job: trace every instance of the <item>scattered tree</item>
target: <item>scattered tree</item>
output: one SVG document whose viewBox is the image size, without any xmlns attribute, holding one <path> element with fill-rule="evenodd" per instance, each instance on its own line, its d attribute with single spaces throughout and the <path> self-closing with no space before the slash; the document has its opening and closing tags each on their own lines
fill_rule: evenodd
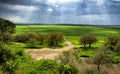
<svg viewBox="0 0 120 74">
<path fill-rule="evenodd" d="M 112 50 L 114 50 L 115 45 L 120 41 L 120 35 L 116 34 L 117 35 L 109 35 L 106 40 L 104 45 L 108 47 Z"/>
<path fill-rule="evenodd" d="M 96 55 L 94 57 L 94 63 L 98 64 L 97 65 L 97 68 L 100 73 L 101 69 L 100 66 L 103 64 L 110 64 L 112 61 L 112 56 L 110 51 L 108 51 L 110 50 L 105 48 L 105 47 L 101 47 L 103 48 L 98 49 Z"/>
<path fill-rule="evenodd" d="M 92 44 L 96 42 L 97 42 L 97 37 L 93 34 L 85 34 L 87 35 L 82 35 L 80 39 L 80 43 L 84 45 L 85 48 L 88 43 L 90 48 Z"/>
<path fill-rule="evenodd" d="M 48 45 L 51 46 L 57 46 L 61 43 L 64 42 L 64 35 L 62 33 L 58 32 L 53 32 L 49 34 L 48 37 Z"/>
</svg>

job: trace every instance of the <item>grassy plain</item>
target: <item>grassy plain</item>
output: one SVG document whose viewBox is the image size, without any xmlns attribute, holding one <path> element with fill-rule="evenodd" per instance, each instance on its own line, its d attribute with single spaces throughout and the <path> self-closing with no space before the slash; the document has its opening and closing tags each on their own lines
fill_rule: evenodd
<svg viewBox="0 0 120 74">
<path fill-rule="evenodd" d="M 65 35 L 66 39 L 70 41 L 74 44 L 79 44 L 78 42 L 80 38 L 81 35 L 89 33 L 93 33 L 93 34 L 97 35 L 97 37 L 99 41 L 100 42 L 96 45 L 100 45 L 101 41 L 102 43 L 103 41 L 106 37 L 107 35 L 112 34 L 119 33 L 120 31 L 120 26 L 76 26 L 70 25 L 72 26 L 64 25 L 17 25 L 16 32 L 15 34 L 18 34 L 32 32 L 38 32 L 42 34 L 48 34 L 49 32 L 56 31 L 61 32 Z"/>
</svg>

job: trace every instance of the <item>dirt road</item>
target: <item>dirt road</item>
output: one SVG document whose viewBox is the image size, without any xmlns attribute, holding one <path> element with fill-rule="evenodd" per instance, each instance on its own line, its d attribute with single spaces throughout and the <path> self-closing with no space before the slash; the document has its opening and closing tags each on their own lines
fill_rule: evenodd
<svg viewBox="0 0 120 74">
<path fill-rule="evenodd" d="M 65 42 L 67 46 L 66 46 L 62 48 L 58 48 L 52 49 L 54 48 L 49 48 L 35 49 L 26 49 L 25 51 L 28 55 L 32 56 L 32 58 L 36 60 L 45 59 L 49 59 L 53 60 L 61 55 L 63 51 L 67 51 L 73 48 L 74 48 L 74 46 L 71 42 L 67 41 Z"/>
</svg>

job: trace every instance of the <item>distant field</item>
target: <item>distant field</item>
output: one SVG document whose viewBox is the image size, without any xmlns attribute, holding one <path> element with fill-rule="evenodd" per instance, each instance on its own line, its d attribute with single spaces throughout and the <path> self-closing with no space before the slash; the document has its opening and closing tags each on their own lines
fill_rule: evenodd
<svg viewBox="0 0 120 74">
<path fill-rule="evenodd" d="M 120 26 L 73 26 L 59 25 L 27 25 L 29 26 L 25 25 L 24 26 L 22 25 L 23 26 L 18 25 L 16 29 L 16 34 L 26 33 L 31 32 L 38 32 L 42 34 L 48 34 L 48 33 L 53 31 L 57 31 L 61 32 L 65 35 L 66 39 L 71 41 L 75 44 L 78 44 L 78 41 L 81 35 L 89 33 L 95 33 L 93 34 L 97 35 L 98 39 L 101 41 L 103 41 L 107 35 L 112 34 L 119 33 L 120 31 Z"/>
</svg>

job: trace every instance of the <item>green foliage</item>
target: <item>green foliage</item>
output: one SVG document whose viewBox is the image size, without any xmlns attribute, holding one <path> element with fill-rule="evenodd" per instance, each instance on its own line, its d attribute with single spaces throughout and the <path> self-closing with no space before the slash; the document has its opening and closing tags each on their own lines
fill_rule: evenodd
<svg viewBox="0 0 120 74">
<path fill-rule="evenodd" d="M 4 32 L 13 33 L 15 32 L 15 27 L 17 26 L 13 23 L 11 21 L 0 18 L 0 31 L 3 35 Z"/>
<path fill-rule="evenodd" d="M 120 56 L 114 56 L 112 59 L 112 63 L 117 64 L 119 64 L 120 62 Z"/>
<path fill-rule="evenodd" d="M 66 65 L 62 64 L 59 66 L 59 74 L 79 74 L 79 72 L 77 68 L 71 65 L 65 64 Z"/>
<path fill-rule="evenodd" d="M 41 46 L 45 44 L 46 42 L 46 36 L 38 33 L 28 33 L 26 34 L 20 34 L 15 36 L 14 39 L 16 42 L 27 43 L 28 45 L 28 47 L 39 47 L 40 44 Z"/>
<path fill-rule="evenodd" d="M 58 64 L 57 62 L 50 60 L 39 60 L 41 61 L 37 61 L 34 65 L 33 71 L 31 71 L 31 74 L 57 74 Z"/>
<path fill-rule="evenodd" d="M 114 50 L 114 48 L 116 45 L 120 40 L 120 35 L 119 34 L 111 35 L 113 34 L 109 35 L 105 41 L 105 44 L 103 44 L 112 50 Z"/>
<path fill-rule="evenodd" d="M 28 42 L 28 46 L 32 48 L 37 47 L 39 45 L 38 41 L 34 38 L 30 38 Z"/>
<path fill-rule="evenodd" d="M 92 46 L 90 45 L 96 42 L 97 42 L 97 37 L 93 34 L 85 34 L 87 35 L 82 35 L 80 39 L 80 43 L 84 45 L 85 48 L 88 43 L 90 48 Z"/>
<path fill-rule="evenodd" d="M 3 45 L 1 42 L 0 45 L 0 65 L 2 65 L 6 63 L 8 63 L 6 62 L 14 58 L 14 56 L 11 52 L 6 46 L 7 45 Z"/>
<path fill-rule="evenodd" d="M 64 35 L 60 32 L 53 32 L 49 34 L 48 37 L 48 44 L 50 47 L 54 47 L 55 45 L 55 47 L 59 45 L 60 43 L 64 42 Z"/>
<path fill-rule="evenodd" d="M 117 43 L 114 50 L 120 53 L 120 41 L 118 42 Z"/>
<path fill-rule="evenodd" d="M 37 61 L 33 66 L 33 68 L 30 74 L 78 74 L 79 73 L 78 68 L 77 70 L 74 66 L 66 64 L 58 63 L 56 61 L 50 60 L 39 60 L 41 61 Z"/>
<path fill-rule="evenodd" d="M 101 64 L 108 64 L 112 62 L 112 56 L 113 58 L 112 53 L 109 49 L 108 49 L 104 47 L 103 47 L 99 49 L 98 49 L 95 56 L 94 57 L 94 63 L 98 64 L 97 65 L 97 68 L 100 73 L 101 68 L 100 67 Z"/>
<path fill-rule="evenodd" d="M 19 42 L 23 42 L 23 43 L 28 41 L 29 39 L 27 35 L 25 34 L 19 34 L 21 35 L 17 35 L 14 37 L 14 41 Z"/>
<path fill-rule="evenodd" d="M 3 33 L 2 36 L 0 33 L 0 41 L 6 43 L 13 41 L 13 37 L 10 33 L 6 32 L 7 33 Z"/>
</svg>

